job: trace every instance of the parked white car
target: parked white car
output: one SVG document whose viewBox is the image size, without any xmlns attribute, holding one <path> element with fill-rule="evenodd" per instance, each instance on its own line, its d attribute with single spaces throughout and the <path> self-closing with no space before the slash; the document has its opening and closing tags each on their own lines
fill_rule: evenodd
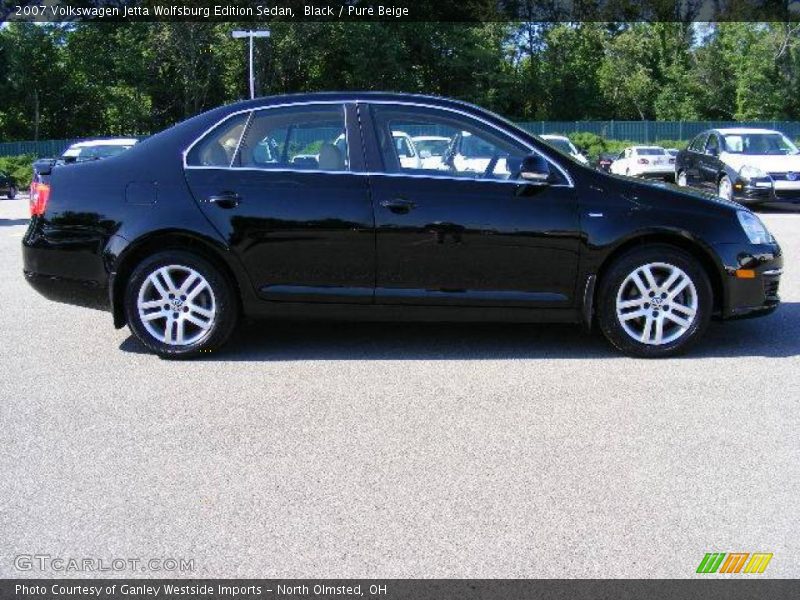
<svg viewBox="0 0 800 600">
<path fill-rule="evenodd" d="M 413 140 L 409 134 L 405 132 L 395 130 L 392 133 L 398 157 L 402 168 L 407 169 L 418 169 L 422 168 L 422 162 Z"/>
<path fill-rule="evenodd" d="M 578 161 L 584 164 L 588 164 L 588 160 L 575 146 L 566 136 L 555 135 L 551 134 L 546 134 L 539 137 L 563 153 L 571 156 Z"/>
<path fill-rule="evenodd" d="M 610 173 L 638 177 L 672 179 L 674 172 L 675 158 L 668 153 L 663 147 L 655 146 L 632 146 L 624 149 L 616 160 L 611 164 Z"/>
<path fill-rule="evenodd" d="M 81 162 L 89 160 L 95 160 L 110 157 L 121 153 L 135 145 L 139 140 L 135 138 L 108 138 L 82 141 L 70 145 L 63 153 L 59 159 L 66 163 L 73 162 Z"/>
<path fill-rule="evenodd" d="M 427 135 L 425 136 L 414 136 L 412 140 L 421 160 L 421 165 L 423 169 L 430 169 L 439 170 L 448 169 L 444 163 L 443 158 L 447 151 L 452 141 L 450 137 Z"/>
</svg>

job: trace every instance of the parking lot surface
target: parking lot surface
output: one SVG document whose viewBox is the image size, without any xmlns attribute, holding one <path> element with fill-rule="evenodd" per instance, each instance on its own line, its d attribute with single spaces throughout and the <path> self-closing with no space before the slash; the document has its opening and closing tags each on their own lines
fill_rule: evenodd
<svg viewBox="0 0 800 600">
<path fill-rule="evenodd" d="M 166 362 L 144 352 L 126 330 L 114 331 L 109 314 L 49 302 L 31 290 L 21 275 L 20 243 L 27 221 L 26 200 L 0 201 L 0 480 L 0 577 L 92 575 L 80 572 L 18 571 L 13 558 L 24 553 L 66 558 L 193 558 L 196 570 L 189 573 L 113 573 L 109 575 L 221 577 L 691 577 L 706 552 L 774 552 L 765 577 L 800 577 L 800 213 L 779 209 L 761 215 L 785 249 L 784 305 L 770 318 L 712 325 L 705 340 L 686 358 L 646 361 L 620 357 L 597 335 L 564 326 L 268 323 L 245 327 L 221 353 L 190 362 Z"/>
</svg>

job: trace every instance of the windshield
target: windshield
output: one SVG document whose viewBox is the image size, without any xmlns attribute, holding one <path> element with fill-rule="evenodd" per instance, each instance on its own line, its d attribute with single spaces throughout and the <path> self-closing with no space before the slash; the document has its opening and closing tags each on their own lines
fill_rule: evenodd
<svg viewBox="0 0 800 600">
<path fill-rule="evenodd" d="M 99 145 L 101 146 L 77 147 L 79 148 L 72 147 L 66 150 L 63 155 L 63 159 L 82 160 L 88 160 L 106 158 L 117 155 L 132 147 L 132 145 Z"/>
<path fill-rule="evenodd" d="M 446 140 L 415 140 L 415 145 L 420 152 L 429 152 L 431 156 L 443 156 L 449 145 L 450 141 L 445 139 Z"/>
<path fill-rule="evenodd" d="M 729 134 L 723 136 L 724 142 L 724 147 L 726 152 L 746 155 L 783 155 L 798 154 L 798 149 L 788 138 L 779 133 L 745 133 L 741 134 Z"/>
</svg>

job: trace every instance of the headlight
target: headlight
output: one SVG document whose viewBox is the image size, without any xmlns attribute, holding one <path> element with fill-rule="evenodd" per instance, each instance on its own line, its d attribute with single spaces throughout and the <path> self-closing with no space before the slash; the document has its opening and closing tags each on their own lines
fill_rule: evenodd
<svg viewBox="0 0 800 600">
<path fill-rule="evenodd" d="M 773 239 L 766 227 L 758 217 L 751 212 L 745 211 L 737 211 L 737 217 L 744 231 L 752 244 L 765 244 L 772 243 Z"/>
<path fill-rule="evenodd" d="M 753 166 L 745 165 L 740 169 L 739 174 L 743 179 L 747 179 L 768 178 L 769 176 L 766 172 L 759 168 Z"/>
</svg>

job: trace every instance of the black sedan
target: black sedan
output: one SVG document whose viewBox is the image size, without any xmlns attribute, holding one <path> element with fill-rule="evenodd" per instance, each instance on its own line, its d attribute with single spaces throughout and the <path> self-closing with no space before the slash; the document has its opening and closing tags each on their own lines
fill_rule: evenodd
<svg viewBox="0 0 800 600">
<path fill-rule="evenodd" d="M 15 199 L 18 189 L 17 182 L 12 176 L 0 171 L 0 195 L 5 195 L 9 199 Z"/>
<path fill-rule="evenodd" d="M 38 193 L 23 245 L 25 277 L 48 298 L 111 310 L 116 327 L 127 325 L 144 346 L 166 358 L 215 350 L 225 342 L 242 316 L 274 318 L 552 322 L 596 324 L 615 347 L 633 356 L 662 357 L 685 350 L 700 337 L 713 315 L 722 319 L 769 314 L 779 305 L 778 284 L 782 269 L 781 249 L 756 215 L 738 205 L 692 192 L 605 174 L 566 157 L 500 117 L 469 104 L 433 97 L 380 93 L 329 93 L 265 98 L 222 107 L 190 119 L 139 144 L 116 157 L 54 170 L 51 183 Z M 409 161 L 398 154 L 395 131 L 460 139 L 481 152 L 458 154 L 453 143 L 440 161 Z"/>
</svg>

